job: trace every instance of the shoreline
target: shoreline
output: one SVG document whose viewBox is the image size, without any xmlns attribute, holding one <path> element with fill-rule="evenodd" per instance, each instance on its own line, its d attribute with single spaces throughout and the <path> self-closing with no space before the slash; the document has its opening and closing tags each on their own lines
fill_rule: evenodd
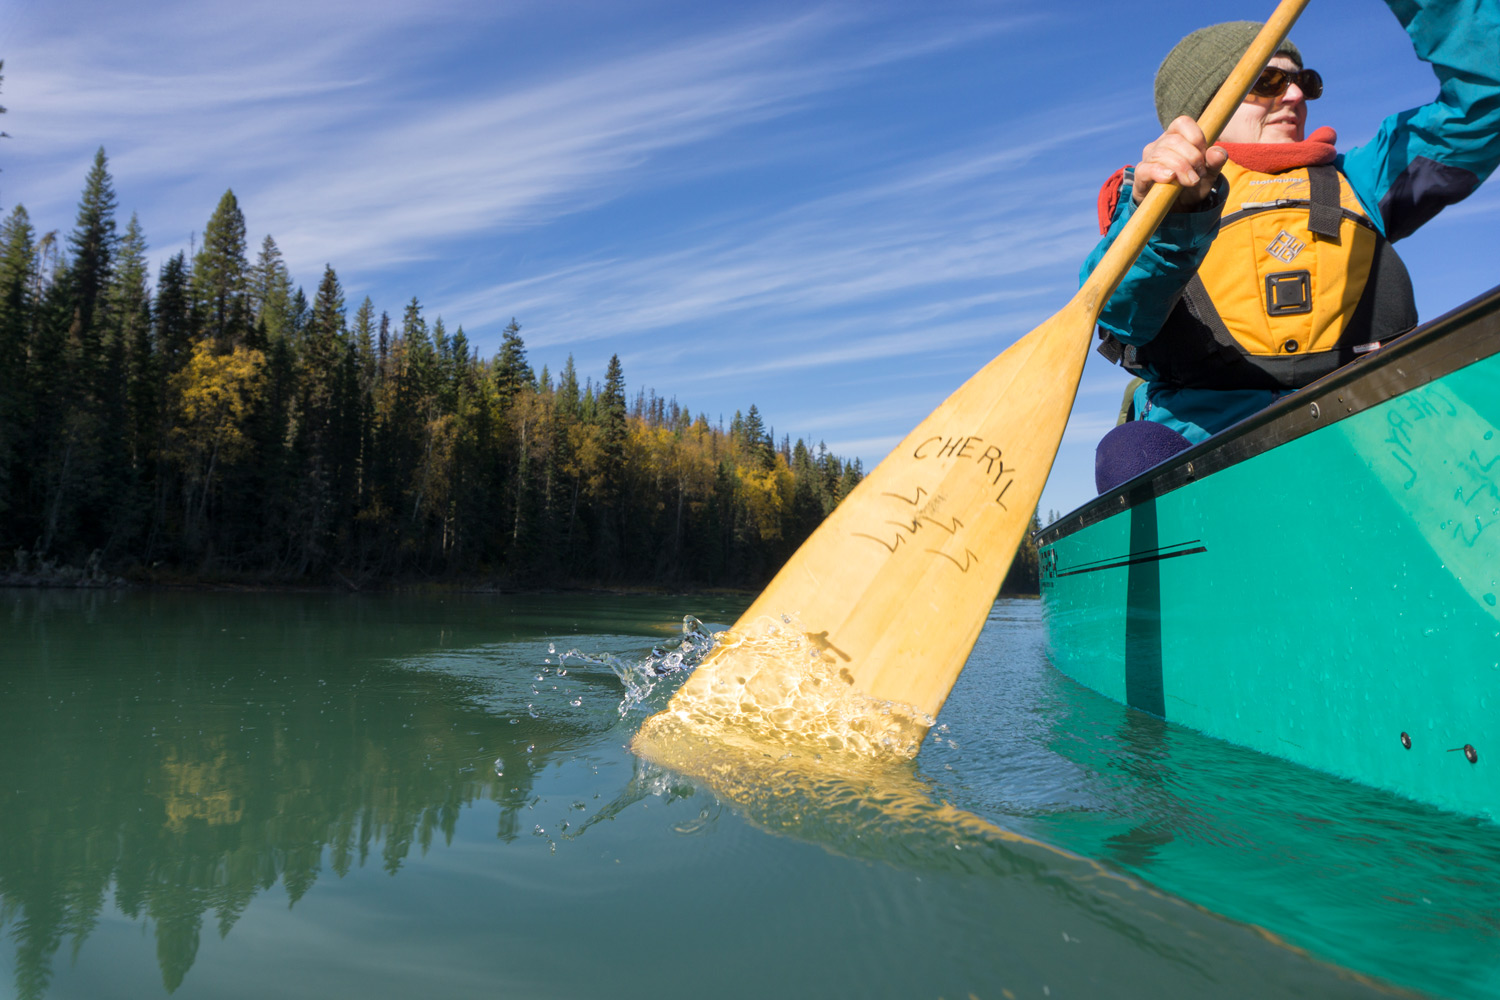
<svg viewBox="0 0 1500 1000">
<path fill-rule="evenodd" d="M 176 581 L 134 580 L 123 577 L 103 578 L 84 578 L 76 572 L 71 576 L 9 573 L 0 575 L 0 589 L 35 590 L 127 590 L 220 593 L 343 593 L 367 595 L 384 594 L 575 594 L 629 596 L 728 596 L 752 599 L 761 592 L 756 588 L 716 586 L 684 586 L 641 584 L 553 584 L 542 586 L 529 586 L 461 581 L 418 581 L 390 582 L 354 587 L 335 582 L 287 582 L 215 580 L 184 580 Z M 1039 593 L 1001 591 L 996 598 L 1039 600 Z"/>
</svg>

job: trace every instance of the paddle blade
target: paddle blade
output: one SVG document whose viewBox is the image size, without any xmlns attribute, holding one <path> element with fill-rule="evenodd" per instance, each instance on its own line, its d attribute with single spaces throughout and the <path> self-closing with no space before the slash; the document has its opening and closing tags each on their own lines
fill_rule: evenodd
<svg viewBox="0 0 1500 1000">
<path fill-rule="evenodd" d="M 969 654 L 1031 518 L 1063 433 L 1091 338 L 1094 304 L 1081 294 L 1069 306 L 1002 353 L 955 391 L 856 487 L 793 556 L 735 626 L 737 634 L 761 621 L 794 622 L 808 655 L 852 693 L 912 707 L 930 720 L 938 712 Z M 740 655 L 731 648 L 714 655 L 673 699 L 674 709 L 704 695 L 722 658 Z M 786 670 L 807 669 L 806 659 Z"/>
</svg>

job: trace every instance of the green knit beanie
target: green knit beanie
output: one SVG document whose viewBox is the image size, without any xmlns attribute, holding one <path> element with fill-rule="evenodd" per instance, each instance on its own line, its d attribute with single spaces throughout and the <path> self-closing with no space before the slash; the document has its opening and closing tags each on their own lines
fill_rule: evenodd
<svg viewBox="0 0 1500 1000">
<path fill-rule="evenodd" d="M 1200 116 L 1262 28 L 1262 24 L 1250 21 L 1237 21 L 1218 24 L 1199 29 L 1186 36 L 1171 50 L 1161 64 L 1155 79 L 1154 96 L 1158 117 L 1164 130 L 1178 116 L 1187 115 L 1196 119 Z M 1284 40 L 1275 53 L 1289 57 L 1302 67 L 1302 58 L 1298 49 L 1290 40 Z"/>
</svg>

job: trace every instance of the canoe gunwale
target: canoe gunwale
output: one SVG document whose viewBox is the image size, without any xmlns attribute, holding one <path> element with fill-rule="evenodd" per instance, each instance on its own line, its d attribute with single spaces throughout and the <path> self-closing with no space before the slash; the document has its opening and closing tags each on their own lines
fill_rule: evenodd
<svg viewBox="0 0 1500 1000">
<path fill-rule="evenodd" d="M 1032 535 L 1038 546 L 1049 545 L 1066 536 L 1236 464 L 1250 460 L 1288 442 L 1401 395 L 1476 362 L 1500 352 L 1500 290 L 1499 286 L 1394 340 L 1202 442 L 1174 456 L 1088 502 Z"/>
</svg>

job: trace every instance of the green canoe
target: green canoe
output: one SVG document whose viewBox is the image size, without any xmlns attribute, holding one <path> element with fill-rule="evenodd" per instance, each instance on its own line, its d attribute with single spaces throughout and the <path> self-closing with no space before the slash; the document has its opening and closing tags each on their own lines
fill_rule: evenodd
<svg viewBox="0 0 1500 1000">
<path fill-rule="evenodd" d="M 1053 662 L 1063 672 L 1110 698 L 1211 735 L 1457 812 L 1500 822 L 1500 358 L 1499 287 L 1114 489 L 1039 531 L 1041 586 Z"/>
</svg>

